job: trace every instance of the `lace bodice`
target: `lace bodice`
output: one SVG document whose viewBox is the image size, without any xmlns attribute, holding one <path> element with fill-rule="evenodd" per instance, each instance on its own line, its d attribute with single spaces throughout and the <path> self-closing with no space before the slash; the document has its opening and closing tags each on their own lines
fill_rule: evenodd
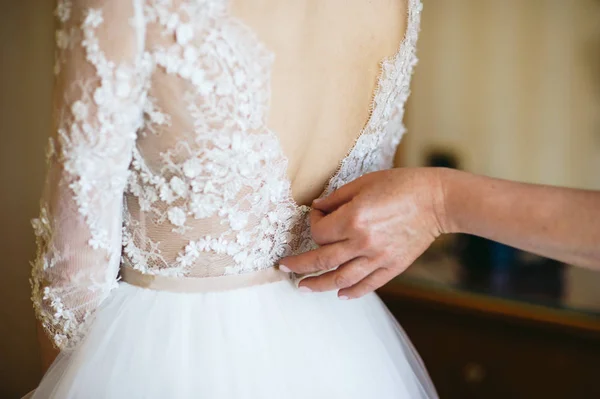
<svg viewBox="0 0 600 399">
<path fill-rule="evenodd" d="M 33 222 L 39 248 L 32 275 L 32 298 L 38 316 L 58 347 L 70 348 L 78 341 L 97 307 L 117 285 L 119 269 L 123 264 L 148 274 L 187 277 L 199 277 L 246 273 L 275 266 L 280 258 L 312 248 L 306 206 L 299 206 L 291 197 L 291 185 L 286 173 L 287 161 L 276 134 L 267 125 L 270 91 L 270 72 L 274 56 L 249 28 L 229 14 L 227 0 L 59 0 L 56 15 L 58 19 L 54 132 L 48 147 L 48 177 L 39 215 Z M 409 15 L 406 34 L 396 55 L 383 61 L 369 121 L 323 190 L 323 196 L 365 173 L 390 167 L 395 149 L 404 131 L 402 120 L 414 63 L 421 5 L 419 0 L 409 0 Z"/>
</svg>

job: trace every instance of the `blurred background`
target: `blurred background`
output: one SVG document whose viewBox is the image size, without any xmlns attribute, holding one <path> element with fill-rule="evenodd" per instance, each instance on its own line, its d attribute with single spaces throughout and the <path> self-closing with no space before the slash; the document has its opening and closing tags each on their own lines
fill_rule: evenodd
<svg viewBox="0 0 600 399">
<path fill-rule="evenodd" d="M 416 70 L 406 116 L 408 132 L 398 152 L 397 166 L 414 166 L 429 165 L 450 166 L 485 175 L 526 182 L 592 189 L 600 189 L 600 0 L 425 0 L 419 48 L 420 62 Z M 562 296 L 574 306 L 593 309 L 600 308 L 600 274 L 581 269 L 567 268 Z M 498 246 L 489 246 L 490 256 L 523 257 Z M 461 245 L 476 245 L 472 240 L 465 239 Z"/>
<path fill-rule="evenodd" d="M 397 154 L 397 166 L 444 166 L 517 181 L 600 190 L 600 0 L 425 0 L 418 54 L 421 61 L 416 70 L 406 116 L 408 131 Z M 408 271 L 379 292 L 405 329 L 425 362 L 441 398 L 600 398 L 600 273 L 567 265 L 483 239 L 466 235 L 453 235 L 438 240 Z"/>
<path fill-rule="evenodd" d="M 398 151 L 397 166 L 436 165 L 454 167 L 482 174 L 521 181 L 600 190 L 600 0 L 425 0 L 417 68 L 406 117 L 408 133 Z M 578 269 L 471 236 L 454 236 L 441 239 L 407 272 L 380 293 L 407 331 L 427 365 L 442 398 L 599 398 L 600 390 L 593 378 L 600 376 L 600 273 Z M 29 260 L 33 258 L 34 244 L 29 220 L 36 215 L 44 170 L 44 152 L 50 117 L 54 31 L 53 2 L 38 0 L 0 0 L 0 133 L 0 210 L 0 252 L 3 268 L 0 289 L 0 398 L 17 398 L 39 382 L 41 368 L 35 335 L 35 324 L 29 298 Z"/>
</svg>

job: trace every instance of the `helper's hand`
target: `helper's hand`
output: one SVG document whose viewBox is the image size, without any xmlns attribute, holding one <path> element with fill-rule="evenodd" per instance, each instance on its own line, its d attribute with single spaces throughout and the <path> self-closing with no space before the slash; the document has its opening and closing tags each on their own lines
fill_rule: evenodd
<svg viewBox="0 0 600 399">
<path fill-rule="evenodd" d="M 280 266 L 281 270 L 304 274 L 329 271 L 316 277 L 308 277 L 299 282 L 300 289 L 304 291 L 318 291 L 339 290 L 338 295 L 340 299 L 358 298 L 379 288 L 410 266 L 431 244 L 442 232 L 444 212 L 444 196 L 442 182 L 443 169 L 427 168 L 402 168 L 370 173 L 340 188 L 327 197 L 314 202 L 310 217 L 313 238 L 320 248 L 298 255 L 281 259 Z"/>
</svg>

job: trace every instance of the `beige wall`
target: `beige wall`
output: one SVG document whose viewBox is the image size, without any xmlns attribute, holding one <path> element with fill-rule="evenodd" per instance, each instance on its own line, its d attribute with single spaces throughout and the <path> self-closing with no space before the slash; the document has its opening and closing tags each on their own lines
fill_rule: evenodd
<svg viewBox="0 0 600 399">
<path fill-rule="evenodd" d="M 408 115 L 409 134 L 403 148 L 403 158 L 408 165 L 421 164 L 424 150 L 432 146 L 447 146 L 460 154 L 465 168 L 478 173 L 532 182 L 595 188 L 600 188 L 600 62 L 600 1 L 592 0 L 424 0 L 423 24 L 419 45 L 420 63 L 416 71 Z"/>
<path fill-rule="evenodd" d="M 40 376 L 39 356 L 35 338 L 35 326 L 29 298 L 29 263 L 34 251 L 32 231 L 28 220 L 36 215 L 44 168 L 44 148 L 50 116 L 50 95 L 52 79 L 52 61 L 53 27 L 52 2 L 45 0 L 1 0 L 0 5 L 0 172 L 0 264 L 2 268 L 0 282 L 0 398 L 16 398 L 35 386 Z"/>
</svg>

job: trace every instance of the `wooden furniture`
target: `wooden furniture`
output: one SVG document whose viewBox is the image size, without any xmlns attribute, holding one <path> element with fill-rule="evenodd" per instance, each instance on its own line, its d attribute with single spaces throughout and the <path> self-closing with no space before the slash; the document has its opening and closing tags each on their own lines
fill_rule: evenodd
<svg viewBox="0 0 600 399">
<path fill-rule="evenodd" d="M 476 292 L 460 284 L 454 273 L 448 272 L 449 266 L 434 266 L 418 265 L 411 268 L 417 271 L 429 268 L 427 274 L 407 273 L 380 290 L 379 294 L 406 331 L 422 358 L 442 399 L 498 398 L 507 399 L 527 398 L 560 399 L 572 399 L 600 398 L 600 301 L 596 312 L 591 305 L 586 310 L 561 307 L 561 297 L 533 304 L 519 297 L 502 298 L 483 292 Z M 445 274 L 454 278 L 439 279 L 433 278 Z M 598 287 L 600 291 L 600 274 L 598 274 Z"/>
</svg>

